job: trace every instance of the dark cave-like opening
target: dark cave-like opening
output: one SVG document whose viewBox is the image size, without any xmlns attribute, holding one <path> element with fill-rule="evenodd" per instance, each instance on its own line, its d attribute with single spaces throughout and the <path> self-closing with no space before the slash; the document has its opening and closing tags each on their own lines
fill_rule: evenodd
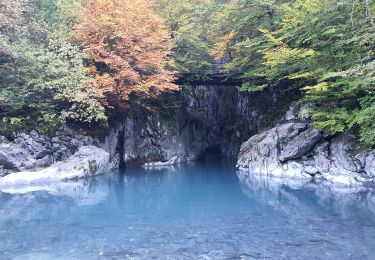
<svg viewBox="0 0 375 260">
<path fill-rule="evenodd" d="M 210 146 L 204 150 L 200 156 L 198 157 L 198 161 L 221 161 L 222 159 L 222 152 L 220 148 L 220 145 L 213 145 L 215 146 Z"/>
</svg>

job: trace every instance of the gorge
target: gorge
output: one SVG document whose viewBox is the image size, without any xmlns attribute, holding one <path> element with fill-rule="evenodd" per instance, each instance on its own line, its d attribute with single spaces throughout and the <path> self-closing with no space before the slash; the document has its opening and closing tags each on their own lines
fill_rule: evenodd
<svg viewBox="0 0 375 260">
<path fill-rule="evenodd" d="M 35 131 L 28 133 L 17 133 L 7 138 L 2 137 L 1 160 L 3 171 L 10 170 L 21 171 L 49 165 L 56 161 L 64 160 L 76 152 L 80 146 L 94 145 L 103 149 L 110 154 L 111 162 L 114 168 L 123 167 L 132 167 L 151 166 L 158 163 L 172 164 L 195 160 L 207 150 L 215 150 L 224 157 L 236 159 L 241 145 L 246 139 L 259 131 L 262 127 L 266 127 L 269 122 L 281 114 L 275 106 L 280 104 L 276 94 L 271 91 L 253 95 L 239 92 L 236 86 L 220 84 L 220 82 L 214 85 L 182 85 L 179 91 L 164 94 L 152 112 L 134 103 L 126 115 L 121 115 L 112 121 L 110 128 L 98 136 L 88 136 L 80 135 L 66 126 L 58 131 L 51 137 L 40 135 Z"/>
<path fill-rule="evenodd" d="M 375 155 L 374 151 L 366 152 L 355 151 L 356 140 L 348 134 L 335 137 L 312 128 L 307 106 L 292 105 L 293 99 L 271 90 L 253 94 L 240 92 L 236 86 L 218 82 L 216 84 L 196 85 L 181 85 L 179 91 L 164 94 L 151 111 L 133 104 L 126 115 L 120 115 L 117 120 L 112 120 L 112 126 L 102 136 L 84 136 L 66 127 L 61 129 L 52 137 L 40 135 L 35 131 L 28 133 L 19 133 L 12 136 L 13 141 L 3 137 L 0 146 L 0 159 L 3 175 L 16 171 L 29 171 L 25 174 L 31 177 L 30 172 L 38 172 L 40 168 L 48 166 L 59 161 L 65 161 L 65 166 L 56 169 L 63 179 L 69 176 L 66 169 L 67 159 L 75 154 L 79 148 L 91 145 L 102 149 L 109 154 L 108 163 L 102 163 L 94 167 L 97 171 L 92 172 L 87 159 L 85 170 L 72 175 L 70 178 L 81 177 L 105 172 L 110 169 L 142 167 L 149 168 L 167 166 L 196 160 L 208 151 L 219 153 L 223 158 L 238 159 L 237 167 L 244 171 L 259 173 L 271 176 L 311 180 L 312 179 L 349 187 L 372 185 L 375 175 L 374 171 Z M 22 175 L 13 173 L 0 180 L 0 185 L 22 183 Z M 48 180 L 48 171 L 38 177 L 33 182 Z M 101 152 L 97 154 L 93 154 L 94 160 Z"/>
<path fill-rule="evenodd" d="M 245 260 L 264 259 L 371 260 L 375 258 L 375 0 L 43 0 L 0 0 L 0 260 L 11 260 L 166 260 Z"/>
</svg>

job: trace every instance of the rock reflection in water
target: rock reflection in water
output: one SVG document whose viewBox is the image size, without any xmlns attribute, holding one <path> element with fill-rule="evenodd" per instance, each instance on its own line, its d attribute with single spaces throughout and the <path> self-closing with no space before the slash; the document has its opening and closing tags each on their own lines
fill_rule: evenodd
<svg viewBox="0 0 375 260">
<path fill-rule="evenodd" d="M 138 196 L 143 197 L 151 197 L 152 186 L 169 185 L 172 183 L 178 184 L 181 180 L 182 173 L 178 169 L 182 166 L 169 166 L 167 167 L 161 167 L 153 169 L 150 176 L 147 172 L 137 170 L 121 171 L 114 171 L 103 176 L 98 176 L 90 178 L 79 179 L 56 183 L 48 183 L 35 185 L 6 187 L 0 188 L 0 196 L 19 200 L 23 198 L 28 199 L 31 193 L 34 197 L 43 197 L 46 193 L 52 196 L 63 197 L 72 200 L 78 206 L 94 206 L 107 199 L 112 191 L 116 194 L 116 199 L 120 202 L 124 200 L 125 190 L 127 188 L 129 193 L 134 192 L 129 190 L 133 188 L 137 188 Z M 0 210 L 5 209 L 4 204 Z M 12 204 L 10 199 L 7 203 Z"/>
<path fill-rule="evenodd" d="M 8 189 L 0 193 L 0 259 L 216 259 L 374 259 L 375 225 L 373 195 L 370 191 L 339 192 L 322 184 L 301 183 L 290 180 L 279 181 L 241 174 L 237 175 L 233 164 L 216 161 L 212 163 L 200 163 L 146 170 L 140 169 L 113 173 L 93 178 L 66 182 L 58 184 Z"/>
<path fill-rule="evenodd" d="M 354 214 L 359 210 L 375 215 L 375 189 L 370 188 L 350 189 L 339 188 L 324 182 L 316 182 L 308 180 L 272 177 L 262 174 L 252 174 L 247 172 L 239 171 L 237 173 L 243 191 L 247 196 L 252 197 L 256 196 L 260 200 L 278 210 L 284 210 L 289 212 L 293 209 L 300 212 L 307 212 L 311 211 L 311 204 L 306 204 L 306 197 L 315 205 L 315 209 L 319 208 L 332 211 L 339 215 L 348 217 Z"/>
</svg>

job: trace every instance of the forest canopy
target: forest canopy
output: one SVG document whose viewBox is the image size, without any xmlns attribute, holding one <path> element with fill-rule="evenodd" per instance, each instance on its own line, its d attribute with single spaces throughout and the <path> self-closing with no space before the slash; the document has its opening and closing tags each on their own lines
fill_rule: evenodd
<svg viewBox="0 0 375 260">
<path fill-rule="evenodd" d="M 259 92 L 269 88 L 279 89 L 287 94 L 298 93 L 301 103 L 313 103 L 312 113 L 317 128 L 333 133 L 352 131 L 357 134 L 362 143 L 371 148 L 375 143 L 375 1 L 369 0 L 135 0 L 1 0 L 0 5 L 0 115 L 1 125 L 0 130 L 34 127 L 47 128 L 69 121 L 105 126 L 112 113 L 127 110 L 129 101 L 135 97 L 141 100 L 155 98 L 162 92 L 178 89 L 174 82 L 176 75 L 188 75 L 192 78 L 207 79 L 219 71 L 228 77 L 242 80 L 241 91 Z"/>
</svg>

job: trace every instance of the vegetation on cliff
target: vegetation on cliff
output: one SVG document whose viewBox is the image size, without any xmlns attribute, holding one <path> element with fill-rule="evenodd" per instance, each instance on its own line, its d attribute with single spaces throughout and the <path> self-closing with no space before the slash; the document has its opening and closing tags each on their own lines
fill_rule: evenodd
<svg viewBox="0 0 375 260">
<path fill-rule="evenodd" d="M 0 4 L 0 102 L 1 130 L 9 128 L 41 126 L 53 125 L 67 120 L 105 126 L 107 117 L 114 111 L 126 111 L 129 99 L 143 100 L 157 97 L 161 92 L 175 89 L 173 73 L 183 74 L 195 78 L 208 78 L 218 71 L 224 71 L 228 77 L 242 79 L 241 90 L 254 92 L 273 87 L 288 93 L 298 93 L 303 97 L 300 102 L 310 102 L 315 105 L 312 112 L 317 128 L 334 133 L 352 131 L 357 133 L 362 143 L 370 147 L 375 145 L 375 18 L 375 0 L 265 0 L 193 0 L 134 0 L 3 0 Z"/>
<path fill-rule="evenodd" d="M 316 121 L 315 125 L 320 129 L 335 133 L 353 130 L 359 134 L 362 143 L 372 147 L 375 143 L 375 33 L 375 27 L 373 14 L 375 10 L 375 1 L 303 0 L 276 1 L 233 0 L 228 2 L 223 10 L 216 15 L 221 29 L 217 30 L 221 35 L 213 50 L 217 59 L 229 59 L 225 67 L 231 75 L 241 77 L 244 81 L 242 91 L 259 91 L 269 87 L 279 87 L 288 92 L 301 91 L 304 96 L 302 102 L 312 102 L 315 106 L 311 113 Z"/>
</svg>

